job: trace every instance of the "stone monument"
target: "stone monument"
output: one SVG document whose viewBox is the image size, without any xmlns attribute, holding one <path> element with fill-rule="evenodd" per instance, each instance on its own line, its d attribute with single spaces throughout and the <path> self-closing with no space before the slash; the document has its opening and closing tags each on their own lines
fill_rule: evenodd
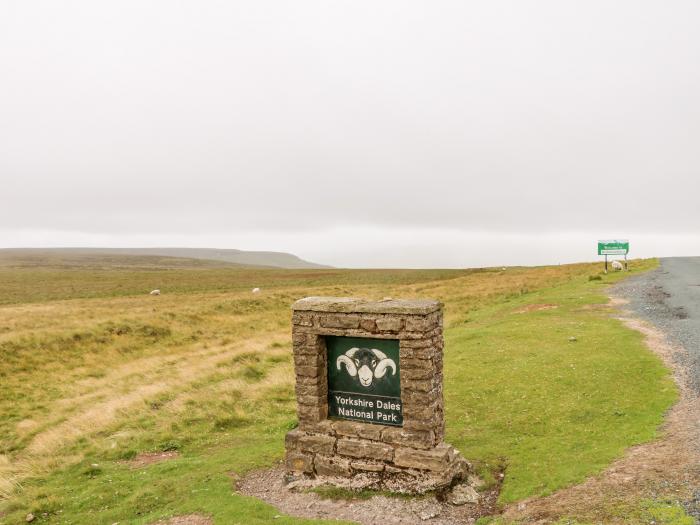
<svg viewBox="0 0 700 525">
<path fill-rule="evenodd" d="M 366 487 L 411 493 L 446 489 L 466 479 L 470 471 L 470 464 L 444 440 L 442 304 L 432 300 L 395 300 L 371 301 L 350 298 L 310 297 L 294 302 L 292 315 L 294 356 L 299 426 L 286 435 L 286 469 L 289 476 L 299 479 L 315 479 L 342 486 Z"/>
</svg>

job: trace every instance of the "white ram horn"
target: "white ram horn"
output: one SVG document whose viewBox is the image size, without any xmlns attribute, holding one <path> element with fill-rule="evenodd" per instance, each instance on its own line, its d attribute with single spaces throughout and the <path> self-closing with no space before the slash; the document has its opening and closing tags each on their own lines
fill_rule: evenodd
<svg viewBox="0 0 700 525">
<path fill-rule="evenodd" d="M 380 361 L 375 369 L 375 373 L 374 374 L 376 378 L 380 378 L 384 376 L 388 367 L 392 368 L 392 375 L 396 375 L 396 366 L 394 361 L 387 358 L 380 360 Z"/>
<path fill-rule="evenodd" d="M 387 355 L 385 354 L 381 351 L 377 349 L 371 349 L 371 350 L 375 355 L 378 359 L 382 360 L 387 358 Z"/>
<path fill-rule="evenodd" d="M 354 355 L 359 349 L 358 347 L 354 347 L 345 352 L 345 356 L 346 355 L 352 358 Z"/>
<path fill-rule="evenodd" d="M 357 368 L 355 364 L 351 358 L 347 355 L 342 355 L 337 358 L 336 365 L 338 370 L 341 370 L 341 365 L 344 363 L 346 367 L 348 374 L 353 377 L 357 375 Z"/>
</svg>

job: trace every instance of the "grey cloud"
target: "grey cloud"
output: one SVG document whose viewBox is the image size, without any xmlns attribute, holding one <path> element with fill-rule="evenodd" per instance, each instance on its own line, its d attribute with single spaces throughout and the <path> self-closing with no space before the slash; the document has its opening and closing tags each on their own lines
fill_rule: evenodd
<svg viewBox="0 0 700 525">
<path fill-rule="evenodd" d="M 700 34 L 696 29 L 700 3 L 686 2 L 381 2 L 164 2 L 4 2 L 0 8 L 0 172 L 2 184 L 0 222 L 4 230 L 51 229 L 101 234 L 200 234 L 204 232 L 313 231 L 337 227 L 428 228 L 521 233 L 601 230 L 623 221 L 627 232 L 697 233 L 700 153 Z"/>
</svg>

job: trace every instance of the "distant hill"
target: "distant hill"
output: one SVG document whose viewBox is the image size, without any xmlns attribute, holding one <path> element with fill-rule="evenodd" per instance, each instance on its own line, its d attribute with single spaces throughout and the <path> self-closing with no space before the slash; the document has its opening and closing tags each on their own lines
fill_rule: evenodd
<svg viewBox="0 0 700 525">
<path fill-rule="evenodd" d="M 224 267 L 229 266 L 298 269 L 316 269 L 330 267 L 306 261 L 292 254 L 281 252 L 248 251 L 229 249 L 186 248 L 9 248 L 0 250 L 0 266 L 35 266 L 39 265 L 82 266 L 141 266 L 164 267 Z"/>
</svg>

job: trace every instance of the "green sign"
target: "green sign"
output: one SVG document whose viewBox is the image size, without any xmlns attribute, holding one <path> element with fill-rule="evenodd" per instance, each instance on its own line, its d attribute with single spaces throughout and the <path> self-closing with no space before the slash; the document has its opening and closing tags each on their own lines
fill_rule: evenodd
<svg viewBox="0 0 700 525">
<path fill-rule="evenodd" d="M 399 426 L 403 423 L 400 381 L 399 340 L 392 340 L 327 336 L 326 341 L 328 364 L 328 390 L 329 416 L 377 424 Z"/>
<path fill-rule="evenodd" d="M 625 255 L 629 253 L 629 240 L 604 240 L 602 241 L 598 241 L 598 255 Z"/>
</svg>

